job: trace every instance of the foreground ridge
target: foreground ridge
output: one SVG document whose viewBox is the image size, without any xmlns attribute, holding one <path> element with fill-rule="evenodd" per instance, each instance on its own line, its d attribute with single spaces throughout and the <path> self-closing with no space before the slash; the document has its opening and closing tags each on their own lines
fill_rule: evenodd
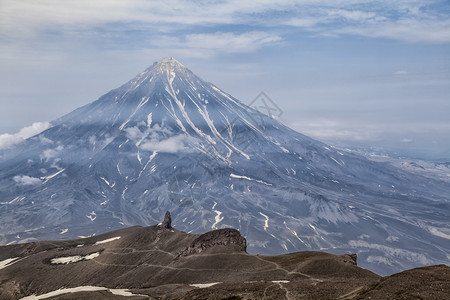
<svg viewBox="0 0 450 300">
<path fill-rule="evenodd" d="M 422 299 L 443 299 L 450 294 L 450 268 L 443 265 L 414 269 L 383 278 L 356 265 L 356 255 L 334 255 L 321 252 L 298 252 L 277 256 L 267 256 L 251 255 L 246 252 L 246 241 L 237 230 L 231 228 L 214 230 L 203 234 L 190 234 L 171 228 L 170 221 L 148 227 L 135 226 L 88 238 L 64 241 L 43 241 L 0 247 L 0 299 L 47 299 L 93 299 L 152 299 L 162 297 L 169 299 L 294 299 L 301 297 L 327 299 L 380 299 L 416 296 Z M 170 220 L 170 212 L 164 218 Z"/>
</svg>

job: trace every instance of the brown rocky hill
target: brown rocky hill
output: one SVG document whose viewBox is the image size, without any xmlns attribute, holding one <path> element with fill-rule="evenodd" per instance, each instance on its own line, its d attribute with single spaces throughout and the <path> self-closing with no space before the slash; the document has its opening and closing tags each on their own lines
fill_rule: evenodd
<svg viewBox="0 0 450 300">
<path fill-rule="evenodd" d="M 443 265 L 415 269 L 383 278 L 374 273 L 358 267 L 355 254 L 334 255 L 321 252 L 299 252 L 277 256 L 260 256 L 246 253 L 246 241 L 237 230 L 228 228 L 211 231 L 204 234 L 188 234 L 171 227 L 170 215 L 166 215 L 164 223 L 149 227 L 136 226 L 92 237 L 67 241 L 43 241 L 0 247 L 0 299 L 218 299 L 450 299 L 450 268 Z"/>
</svg>

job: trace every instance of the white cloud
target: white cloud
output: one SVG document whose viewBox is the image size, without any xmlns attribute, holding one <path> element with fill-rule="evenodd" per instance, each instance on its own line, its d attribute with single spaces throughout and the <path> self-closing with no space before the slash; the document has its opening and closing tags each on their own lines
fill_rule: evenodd
<svg viewBox="0 0 450 300">
<path fill-rule="evenodd" d="M 408 42 L 417 43 L 450 43 L 450 20 L 442 20 L 434 18 L 423 19 L 419 19 L 412 17 L 398 20 L 393 20 L 378 22 L 371 24 L 362 24 L 359 26 L 347 26 L 334 30 L 335 33 L 340 34 L 360 35 L 372 38 L 386 38 Z"/>
<path fill-rule="evenodd" d="M 413 142 L 413 140 L 409 138 L 405 138 L 401 139 L 401 142 L 404 143 L 409 143 Z"/>
<path fill-rule="evenodd" d="M 196 141 L 193 138 L 182 134 L 166 138 L 163 138 L 160 140 L 155 139 L 149 140 L 142 144 L 141 149 L 151 151 L 163 152 L 168 153 L 174 153 L 186 151 L 190 151 L 189 143 L 190 144 Z"/>
<path fill-rule="evenodd" d="M 10 148 L 22 142 L 26 139 L 33 136 L 38 134 L 50 127 L 50 122 L 35 122 L 30 126 L 22 128 L 18 133 L 14 134 L 8 134 L 8 133 L 0 135 L 0 149 L 5 149 Z"/>
<path fill-rule="evenodd" d="M 357 240 L 352 240 L 348 243 L 350 247 L 359 248 L 366 248 L 379 250 L 383 252 L 387 255 L 396 258 L 406 259 L 412 262 L 424 264 L 428 264 L 432 262 L 425 256 L 425 255 L 400 248 L 396 248 L 378 244 L 373 243 L 369 243 L 365 241 Z"/>
<path fill-rule="evenodd" d="M 130 127 L 125 129 L 126 135 L 127 138 L 134 141 L 138 140 L 143 137 L 143 134 L 138 127 Z"/>
<path fill-rule="evenodd" d="M 291 127 L 301 133 L 316 139 L 323 140 L 358 141 L 374 140 L 378 139 L 381 130 L 374 128 L 355 128 L 354 126 L 350 126 L 346 124 L 342 124 L 338 122 L 329 120 L 318 120 L 314 122 L 294 122 Z"/>
<path fill-rule="evenodd" d="M 398 75 L 404 75 L 409 74 L 409 72 L 404 70 L 401 70 L 397 71 L 393 74 Z"/>
<path fill-rule="evenodd" d="M 333 9 L 335 10 L 330 10 L 328 13 L 329 16 L 333 18 L 343 18 L 352 21 L 357 21 L 361 22 L 373 19 L 377 16 L 377 14 L 373 12 L 367 12 L 355 10 L 354 10 Z"/>
<path fill-rule="evenodd" d="M 381 37 L 420 42 L 450 42 L 448 15 L 431 6 L 437 1 L 413 0 L 387 1 L 383 0 L 372 1 L 356 0 L 341 1 L 321 0 L 310 0 L 298 1 L 284 0 L 272 1 L 264 0 L 258 1 L 258 5 L 251 1 L 240 1 L 234 0 L 209 2 L 173 0 L 164 2 L 137 0 L 122 1 L 118 0 L 99 0 L 95 1 L 81 0 L 3 0 L 0 15 L 0 26 L 3 30 L 0 34 L 15 39 L 19 36 L 24 39 L 39 35 L 49 29 L 53 31 L 63 30 L 69 35 L 85 36 L 88 31 L 90 36 L 99 29 L 99 36 L 105 34 L 102 30 L 113 24 L 120 24 L 120 27 L 114 25 L 114 36 L 119 33 L 128 34 L 130 29 L 155 33 L 172 32 L 185 29 L 189 26 L 200 26 L 207 27 L 215 25 L 241 24 L 268 28 L 282 24 L 315 30 L 325 35 L 340 34 L 353 34 L 374 37 Z M 203 41 L 205 36 L 193 36 L 192 39 Z M 279 11 L 284 12 L 281 18 Z"/>
<path fill-rule="evenodd" d="M 47 149 L 42 152 L 39 159 L 47 161 L 54 157 L 56 157 L 60 151 L 64 149 L 65 148 L 61 145 L 59 145 L 59 146 L 53 149 Z"/>
<path fill-rule="evenodd" d="M 142 132 L 138 127 L 130 127 L 125 129 L 127 138 L 135 142 L 136 142 L 136 146 L 140 147 L 140 149 L 148 151 L 156 151 L 162 153 L 176 153 L 184 151 L 190 151 L 191 149 L 189 145 L 196 143 L 196 139 L 190 136 L 184 134 L 174 135 L 169 128 L 164 127 L 160 127 L 158 124 L 154 124 L 152 127 Z"/>
<path fill-rule="evenodd" d="M 24 175 L 18 175 L 13 178 L 13 180 L 19 185 L 33 185 L 38 184 L 42 182 L 41 179 Z"/>
<path fill-rule="evenodd" d="M 219 32 L 212 34 L 191 34 L 186 36 L 187 45 L 192 48 L 197 48 L 217 50 L 228 52 L 252 52 L 261 47 L 281 41 L 282 39 L 279 35 L 263 32 L 248 32 L 240 34 L 236 34 L 227 32 Z"/>
</svg>

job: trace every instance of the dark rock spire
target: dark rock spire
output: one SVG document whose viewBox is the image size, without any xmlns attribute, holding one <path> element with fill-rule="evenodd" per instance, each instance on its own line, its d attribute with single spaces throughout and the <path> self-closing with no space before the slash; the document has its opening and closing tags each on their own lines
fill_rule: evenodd
<svg viewBox="0 0 450 300">
<path fill-rule="evenodd" d="M 171 229 L 172 228 L 171 223 L 171 215 L 169 211 L 168 210 L 165 214 L 164 220 L 162 224 L 162 227 L 165 228 Z"/>
</svg>

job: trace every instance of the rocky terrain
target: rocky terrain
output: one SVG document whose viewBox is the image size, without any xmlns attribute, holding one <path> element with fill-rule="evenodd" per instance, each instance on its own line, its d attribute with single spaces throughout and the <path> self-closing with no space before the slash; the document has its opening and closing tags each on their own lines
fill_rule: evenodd
<svg viewBox="0 0 450 300">
<path fill-rule="evenodd" d="M 335 255 L 322 252 L 298 252 L 276 256 L 249 255 L 246 251 L 246 240 L 237 230 L 229 228 L 213 230 L 204 234 L 189 234 L 172 228 L 170 214 L 167 212 L 163 222 L 158 225 L 147 227 L 136 226 L 82 239 L 63 241 L 41 241 L 0 247 L 0 299 L 236 299 L 450 299 L 450 268 L 442 265 L 419 268 L 384 277 L 357 266 L 356 254 Z"/>
</svg>

